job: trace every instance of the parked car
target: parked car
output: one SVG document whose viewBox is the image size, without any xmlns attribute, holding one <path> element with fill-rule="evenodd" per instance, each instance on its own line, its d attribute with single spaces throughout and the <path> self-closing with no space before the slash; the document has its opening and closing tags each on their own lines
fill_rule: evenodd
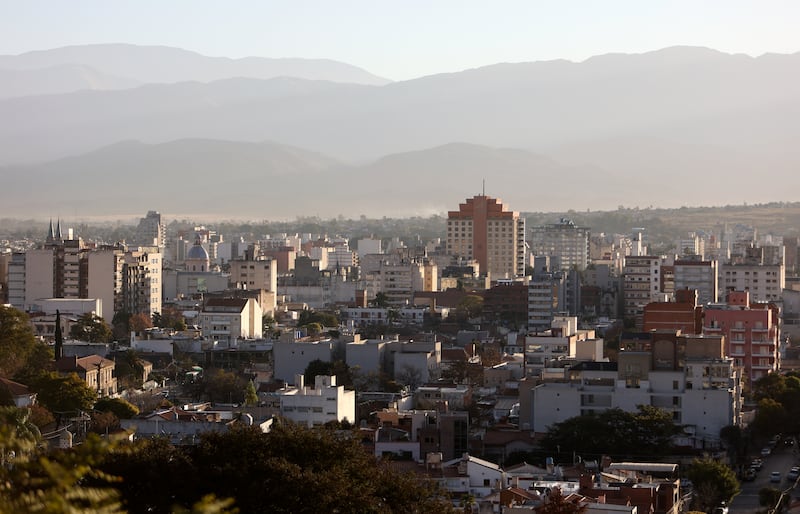
<svg viewBox="0 0 800 514">
<path fill-rule="evenodd" d="M 744 481 L 754 481 L 756 477 L 756 473 L 757 474 L 755 469 L 751 467 L 752 468 L 748 468 L 743 474 L 743 477 L 742 477 Z"/>
<path fill-rule="evenodd" d="M 762 447 L 761 453 L 762 457 L 766 457 L 770 455 L 771 453 L 771 449 L 767 447 L 763 448 Z"/>
<path fill-rule="evenodd" d="M 722 502 L 719 506 L 714 509 L 714 514 L 727 514 L 729 513 L 729 509 L 726 503 Z"/>
<path fill-rule="evenodd" d="M 763 465 L 763 460 L 759 458 L 755 458 L 751 463 L 751 468 L 753 468 L 757 471 L 760 471 Z"/>
<path fill-rule="evenodd" d="M 780 483 L 781 481 L 781 473 L 777 471 L 773 471 L 770 475 L 770 482 L 775 483 Z"/>
<path fill-rule="evenodd" d="M 800 475 L 800 467 L 796 466 L 791 468 L 791 469 L 787 475 L 787 480 L 792 481 L 793 481 L 797 480 Z"/>
</svg>

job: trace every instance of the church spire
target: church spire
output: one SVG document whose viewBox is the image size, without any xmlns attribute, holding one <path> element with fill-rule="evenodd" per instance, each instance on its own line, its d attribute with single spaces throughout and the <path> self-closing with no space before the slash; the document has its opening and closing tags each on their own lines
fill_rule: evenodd
<svg viewBox="0 0 800 514">
<path fill-rule="evenodd" d="M 57 224 L 55 237 L 59 242 L 63 241 L 62 229 L 61 227 L 60 218 L 58 218 Z"/>
<path fill-rule="evenodd" d="M 50 244 L 54 242 L 55 235 L 54 234 L 54 229 L 52 221 L 52 218 L 50 218 L 48 234 L 47 233 L 46 243 Z"/>
</svg>

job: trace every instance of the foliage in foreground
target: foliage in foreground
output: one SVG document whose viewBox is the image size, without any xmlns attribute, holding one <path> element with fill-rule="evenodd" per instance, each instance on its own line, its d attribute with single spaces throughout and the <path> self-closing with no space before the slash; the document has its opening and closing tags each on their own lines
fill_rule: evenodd
<svg viewBox="0 0 800 514">
<path fill-rule="evenodd" d="M 214 512 L 283 513 L 351 512 L 400 513 L 453 513 L 450 501 L 443 499 L 431 485 L 420 482 L 413 476 L 396 472 L 366 452 L 351 432 L 337 432 L 330 430 L 310 430 L 293 425 L 279 425 L 266 435 L 256 427 L 238 426 L 228 432 L 204 434 L 196 447 L 174 447 L 162 438 L 109 447 L 94 437 L 73 450 L 42 453 L 1 472 L 0 480 L 5 486 L 0 493 L 0 512 L 39 512 L 32 505 L 47 500 L 56 508 L 40 512 Z"/>
</svg>

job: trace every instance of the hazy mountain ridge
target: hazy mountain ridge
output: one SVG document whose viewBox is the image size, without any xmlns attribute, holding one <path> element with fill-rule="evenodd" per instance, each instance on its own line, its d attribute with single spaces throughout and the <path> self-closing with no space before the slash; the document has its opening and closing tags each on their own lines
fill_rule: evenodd
<svg viewBox="0 0 800 514">
<path fill-rule="evenodd" d="M 29 52 L 18 55 L 0 55 L 0 69 L 17 70 L 29 70 L 68 64 L 81 64 L 118 77 L 126 77 L 142 83 L 171 83 L 189 81 L 209 82 L 234 77 L 244 77 L 266 79 L 284 76 L 317 80 L 378 85 L 390 82 L 353 65 L 327 59 L 276 58 L 250 57 L 235 59 L 224 57 L 211 57 L 178 48 L 163 46 L 148 46 L 125 44 L 95 44 L 70 46 L 47 50 Z"/>
<path fill-rule="evenodd" d="M 269 168 L 263 159 L 231 141 L 269 141 L 298 148 L 299 161 L 273 161 L 287 170 L 279 180 L 265 180 L 270 203 L 284 218 L 302 214 L 368 214 L 403 215 L 444 211 L 479 191 L 485 178 L 488 192 L 520 211 L 600 210 L 623 205 L 657 206 L 716 205 L 793 200 L 792 192 L 800 183 L 800 151 L 796 145 L 800 130 L 800 54 L 753 57 L 726 54 L 703 48 L 679 47 L 636 55 L 609 54 L 578 63 L 558 61 L 496 65 L 379 86 L 348 84 L 291 78 L 245 79 L 153 85 L 120 91 L 92 91 L 0 101 L 0 145 L 1 174 L 30 170 L 60 170 L 63 177 L 82 173 L 80 165 L 59 163 L 21 168 L 11 163 L 45 161 L 86 153 L 122 140 L 142 140 L 141 156 L 109 157 L 105 174 L 143 174 L 145 165 L 160 169 L 163 181 L 171 174 L 158 159 L 174 163 L 173 169 L 211 174 L 209 162 L 226 169 L 224 177 L 254 177 L 255 170 Z M 228 140 L 225 152 L 244 152 L 237 158 L 201 159 L 203 142 L 196 154 L 160 155 L 151 145 L 186 139 Z M 252 209 L 248 202 L 265 202 L 253 189 L 234 191 L 215 186 L 213 192 L 238 198 L 225 209 Z M 325 156 L 316 168 L 306 161 L 311 152 Z M 90 171 L 95 165 L 81 156 L 70 162 L 85 164 Z M 193 190 L 194 197 L 210 196 L 208 190 Z M 755 182 L 762 175 L 774 180 Z"/>
<path fill-rule="evenodd" d="M 68 64 L 62 64 L 50 67 L 28 70 L 0 69 L 0 99 L 27 96 L 61 94 L 81 90 L 127 89 L 142 85 L 138 81 L 131 79 L 118 77 L 102 73 L 88 66 Z"/>
<path fill-rule="evenodd" d="M 203 98 L 204 91 L 219 90 L 219 84 L 195 84 L 188 93 L 186 83 L 114 92 L 87 92 L 59 97 L 0 101 L 0 118 L 16 120 L 0 127 L 0 153 L 6 163 L 46 160 L 82 153 L 124 139 L 159 142 L 188 137 L 255 141 L 269 140 L 322 152 L 345 161 L 368 161 L 390 154 L 464 141 L 496 147 L 515 147 L 550 153 L 551 148 L 576 143 L 645 134 L 675 142 L 704 144 L 708 139 L 769 146 L 790 130 L 791 138 L 800 133 L 800 119 L 770 106 L 800 104 L 800 54 L 753 58 L 693 48 L 675 48 L 637 55 L 607 55 L 576 63 L 565 61 L 504 64 L 373 87 L 344 84 L 320 84 L 294 96 L 241 96 L 236 90 L 214 95 L 215 101 L 187 104 L 180 117 L 174 114 L 182 98 Z M 765 130 L 748 131 L 746 125 L 754 115 Z M 691 139 L 676 127 L 693 127 Z M 728 120 L 723 126 L 712 123 L 723 116 Z M 53 113 L 65 113 L 60 121 Z"/>
<path fill-rule="evenodd" d="M 496 149 L 467 143 L 453 143 L 425 150 L 387 156 L 367 165 L 349 166 L 320 154 L 269 142 L 256 143 L 187 139 L 152 145 L 134 141 L 124 141 L 78 157 L 71 157 L 45 164 L 0 167 L 0 176 L 12 178 L 0 195 L 0 217 L 35 216 L 39 213 L 75 212 L 87 216 L 111 215 L 134 212 L 145 207 L 185 214 L 229 215 L 284 219 L 303 214 L 326 216 L 390 215 L 395 216 L 429 215 L 444 212 L 485 189 L 487 194 L 501 198 L 511 209 L 532 211 L 555 210 L 568 204 L 575 192 L 569 187 L 560 187 L 544 192 L 536 188 L 549 177 L 580 173 L 588 176 L 583 185 L 599 193 L 612 191 L 606 186 L 608 174 L 585 168 L 566 167 L 543 156 L 516 149 Z M 614 184 L 614 194 L 631 194 L 630 189 Z"/>
</svg>

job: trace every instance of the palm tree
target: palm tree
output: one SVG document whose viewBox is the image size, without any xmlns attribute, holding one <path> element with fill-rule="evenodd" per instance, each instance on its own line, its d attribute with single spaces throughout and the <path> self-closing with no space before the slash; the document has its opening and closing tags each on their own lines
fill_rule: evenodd
<svg viewBox="0 0 800 514">
<path fill-rule="evenodd" d="M 41 434 L 37 426 L 30 421 L 31 410 L 26 408 L 20 408 L 13 406 L 2 406 L 0 410 L 0 465 L 5 465 L 8 458 L 15 458 L 25 456 L 33 450 L 41 438 Z"/>
</svg>

